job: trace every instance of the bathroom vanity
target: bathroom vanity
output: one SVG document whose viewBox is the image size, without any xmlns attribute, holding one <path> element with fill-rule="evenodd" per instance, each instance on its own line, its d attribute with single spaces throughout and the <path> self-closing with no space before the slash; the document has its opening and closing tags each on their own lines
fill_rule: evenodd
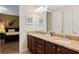
<svg viewBox="0 0 79 59">
<path fill-rule="evenodd" d="M 43 34 L 34 32 L 29 32 L 28 35 L 28 48 L 31 53 L 36 54 L 78 54 L 79 52 L 79 41 L 71 40 L 66 39 L 68 40 L 64 39 L 66 38 L 55 37 L 51 37 L 51 36 L 47 34 Z"/>
</svg>

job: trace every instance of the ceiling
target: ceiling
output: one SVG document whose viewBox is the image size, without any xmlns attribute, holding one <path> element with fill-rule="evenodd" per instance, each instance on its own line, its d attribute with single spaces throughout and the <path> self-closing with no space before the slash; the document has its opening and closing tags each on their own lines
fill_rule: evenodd
<svg viewBox="0 0 79 59">
<path fill-rule="evenodd" d="M 68 5 L 47 5 L 48 9 L 54 10 L 65 7 L 66 6 Z"/>
<path fill-rule="evenodd" d="M 0 12 L 1 13 L 9 14 L 14 15 L 19 15 L 19 5 L 0 5 L 0 7 L 4 7 L 6 10 L 7 11 Z M 69 6 L 67 5 L 46 5 L 48 9 L 49 10 L 53 11 L 57 9 L 62 8 L 66 6 Z M 36 9 L 40 7 L 40 6 L 44 6 L 42 5 L 30 5 Z"/>
<path fill-rule="evenodd" d="M 1 8 L 5 8 L 6 10 L 4 12 L 4 9 L 2 13 L 14 15 L 19 15 L 19 6 L 17 5 L 0 5 Z"/>
<path fill-rule="evenodd" d="M 46 6 L 49 12 L 54 11 L 60 8 L 62 8 L 70 5 L 34 5 L 33 7 L 37 9 L 38 8 L 41 6 Z"/>
</svg>

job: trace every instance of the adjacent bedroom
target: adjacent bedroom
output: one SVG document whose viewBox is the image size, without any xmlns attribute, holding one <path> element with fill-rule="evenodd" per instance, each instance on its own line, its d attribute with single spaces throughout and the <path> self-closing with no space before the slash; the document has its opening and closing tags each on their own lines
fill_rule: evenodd
<svg viewBox="0 0 79 59">
<path fill-rule="evenodd" d="M 0 53 L 4 54 L 9 53 L 19 53 L 19 6 L 17 5 L 1 5 L 0 8 Z"/>
</svg>

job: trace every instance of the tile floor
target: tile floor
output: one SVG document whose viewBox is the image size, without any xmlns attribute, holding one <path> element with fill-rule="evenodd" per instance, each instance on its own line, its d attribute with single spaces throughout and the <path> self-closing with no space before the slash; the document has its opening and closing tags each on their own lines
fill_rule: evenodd
<svg viewBox="0 0 79 59">
<path fill-rule="evenodd" d="M 33 54 L 29 51 L 26 51 L 21 54 Z"/>
</svg>

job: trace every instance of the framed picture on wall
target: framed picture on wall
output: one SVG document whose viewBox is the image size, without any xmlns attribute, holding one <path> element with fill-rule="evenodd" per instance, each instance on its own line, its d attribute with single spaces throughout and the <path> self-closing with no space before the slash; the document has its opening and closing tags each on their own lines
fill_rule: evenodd
<svg viewBox="0 0 79 59">
<path fill-rule="evenodd" d="M 31 16 L 27 16 L 29 17 L 25 16 L 25 24 L 28 25 L 32 25 L 33 23 L 33 17 Z"/>
<path fill-rule="evenodd" d="M 43 17 L 39 17 L 39 25 L 42 26 L 44 25 L 44 21 Z"/>
</svg>

